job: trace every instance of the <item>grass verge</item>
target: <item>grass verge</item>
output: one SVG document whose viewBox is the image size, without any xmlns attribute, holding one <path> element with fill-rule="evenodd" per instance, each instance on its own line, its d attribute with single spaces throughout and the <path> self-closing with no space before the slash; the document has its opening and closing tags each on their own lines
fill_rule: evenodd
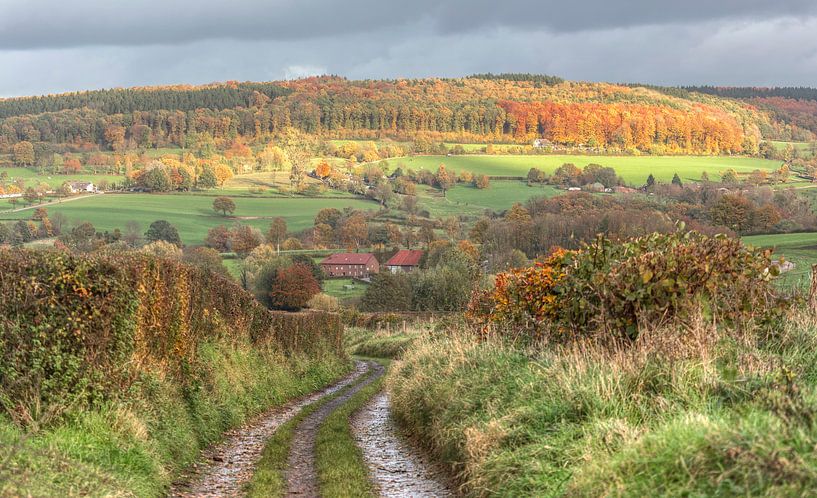
<svg viewBox="0 0 817 498">
<path fill-rule="evenodd" d="M 614 348 L 586 342 L 537 350 L 518 349 L 498 340 L 477 340 L 464 333 L 422 337 L 392 366 L 387 380 L 392 396 L 392 410 L 399 424 L 430 446 L 434 455 L 454 470 L 468 496 L 807 496 L 817 489 L 817 457 L 812 449 L 817 445 L 817 333 L 812 319 L 794 316 L 775 334 L 734 333 L 702 325 L 692 330 L 661 330 L 643 334 L 634 344 Z"/>
<path fill-rule="evenodd" d="M 286 354 L 278 348 L 240 343 L 225 340 L 200 344 L 197 364 L 187 383 L 183 384 L 157 370 L 145 370 L 126 396 L 96 410 L 70 410 L 61 422 L 32 433 L 24 433 L 5 416 L 0 416 L 0 483 L 0 496 L 162 496 L 176 475 L 199 458 L 200 449 L 217 441 L 226 430 L 240 425 L 257 413 L 319 388 L 348 371 L 348 361 L 328 352 L 322 355 Z"/>
<path fill-rule="evenodd" d="M 320 427 L 316 441 L 316 463 L 321 495 L 325 497 L 378 496 L 369 477 L 368 469 L 360 449 L 355 442 L 350 425 L 350 418 L 354 412 L 360 409 L 377 393 L 383 388 L 384 377 L 381 377 L 359 391 L 330 415 Z M 387 367 L 390 362 L 388 360 L 374 359 L 379 363 Z"/>
<path fill-rule="evenodd" d="M 344 345 L 349 354 L 377 358 L 397 358 L 417 339 L 425 332 L 423 330 L 411 328 L 404 331 L 376 331 L 364 328 L 347 328 L 344 334 Z"/>
</svg>

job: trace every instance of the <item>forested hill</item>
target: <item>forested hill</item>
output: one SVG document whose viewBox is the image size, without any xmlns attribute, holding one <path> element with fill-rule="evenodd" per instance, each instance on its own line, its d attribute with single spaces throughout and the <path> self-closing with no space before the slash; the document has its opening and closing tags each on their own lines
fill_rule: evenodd
<svg viewBox="0 0 817 498">
<path fill-rule="evenodd" d="M 590 147 L 611 151 L 657 153 L 755 153 L 759 140 L 791 132 L 789 125 L 776 122 L 772 112 L 740 101 L 696 92 L 681 92 L 674 94 L 647 87 L 565 81 L 557 77 L 519 74 L 484 74 L 455 79 L 374 80 L 354 81 L 332 76 L 268 83 L 228 83 L 194 87 L 167 87 L 106 90 L 37 97 L 0 100 L 0 153 L 21 141 L 110 149 L 126 141 L 142 147 L 181 146 L 192 133 L 208 133 L 218 140 L 233 140 L 238 134 L 252 141 L 291 127 L 327 138 L 366 138 L 389 137 L 405 140 L 419 139 L 474 142 L 497 141 L 528 143 L 539 137 L 560 145 Z"/>
<path fill-rule="evenodd" d="M 242 84 L 225 84 L 197 87 L 163 87 L 97 90 L 45 96 L 5 99 L 0 99 L 0 118 L 60 111 L 71 109 L 87 108 L 99 110 L 106 114 L 131 113 L 135 111 L 177 110 L 189 111 L 201 108 L 218 110 L 252 106 L 257 98 L 256 92 L 271 98 L 288 94 L 288 90 L 274 83 L 244 83 Z"/>
<path fill-rule="evenodd" d="M 803 87 L 728 87 L 706 86 L 688 86 L 683 89 L 691 91 L 724 97 L 739 99 L 778 97 L 799 100 L 808 100 L 817 101 L 817 88 Z"/>
</svg>

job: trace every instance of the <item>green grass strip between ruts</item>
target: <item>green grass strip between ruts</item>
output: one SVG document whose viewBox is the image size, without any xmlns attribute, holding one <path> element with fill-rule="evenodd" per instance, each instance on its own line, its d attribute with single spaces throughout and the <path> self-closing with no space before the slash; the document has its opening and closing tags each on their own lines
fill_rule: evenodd
<svg viewBox="0 0 817 498">
<path fill-rule="evenodd" d="M 316 441 L 316 465 L 321 496 L 330 498 L 354 496 L 358 497 L 376 496 L 375 488 L 369 478 L 368 469 L 362 454 L 353 437 L 349 419 L 353 413 L 361 408 L 377 393 L 382 389 L 385 375 L 359 391 L 340 407 L 330 414 L 319 429 Z M 385 366 L 389 364 L 388 360 L 373 359 Z"/>
<path fill-rule="evenodd" d="M 291 419 L 280 426 L 266 443 L 259 462 L 252 478 L 245 488 L 248 497 L 275 497 L 284 496 L 287 490 L 286 473 L 291 443 L 298 424 L 326 403 L 342 395 L 357 384 L 366 380 L 372 373 L 368 373 L 362 376 L 354 383 L 305 407 Z"/>
</svg>

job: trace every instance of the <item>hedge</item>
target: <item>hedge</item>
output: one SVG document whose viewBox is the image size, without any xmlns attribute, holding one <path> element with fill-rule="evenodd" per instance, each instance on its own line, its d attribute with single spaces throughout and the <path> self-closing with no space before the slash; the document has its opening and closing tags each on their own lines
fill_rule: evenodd
<svg viewBox="0 0 817 498">
<path fill-rule="evenodd" d="M 342 325 L 339 316 L 320 312 L 286 313 L 269 311 L 230 279 L 207 270 L 146 255 L 76 255 L 55 251 L 38 251 L 0 248 L 0 405 L 16 419 L 25 406 L 76 403 L 92 403 L 126 390 L 144 367 L 159 368 L 170 376 L 179 373 L 195 362 L 197 349 L 203 341 L 215 338 L 230 341 L 276 342 L 286 351 L 310 351 L 326 343 L 342 355 Z"/>
</svg>

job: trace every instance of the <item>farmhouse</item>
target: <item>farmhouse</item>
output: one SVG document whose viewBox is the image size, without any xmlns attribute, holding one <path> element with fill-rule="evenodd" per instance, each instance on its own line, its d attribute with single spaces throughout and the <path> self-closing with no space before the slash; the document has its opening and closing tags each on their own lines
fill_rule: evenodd
<svg viewBox="0 0 817 498">
<path fill-rule="evenodd" d="M 379 272 L 379 263 L 373 254 L 369 253 L 337 253 L 329 256 L 320 263 L 323 270 L 328 277 L 349 277 L 365 279 Z"/>
<path fill-rule="evenodd" d="M 410 272 L 418 268 L 424 252 L 420 250 L 399 250 L 395 255 L 386 262 L 386 266 L 392 273 L 405 272 Z"/>
<path fill-rule="evenodd" d="M 69 187 L 72 193 L 89 192 L 94 192 L 95 188 L 94 184 L 90 182 L 70 182 Z"/>
</svg>

